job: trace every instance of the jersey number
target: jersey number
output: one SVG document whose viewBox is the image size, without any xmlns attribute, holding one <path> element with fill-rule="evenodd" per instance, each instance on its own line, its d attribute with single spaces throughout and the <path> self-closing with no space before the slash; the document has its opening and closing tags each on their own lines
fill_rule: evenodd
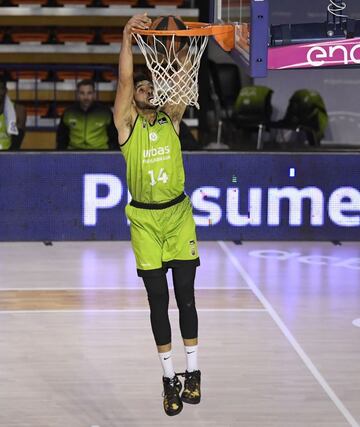
<svg viewBox="0 0 360 427">
<path fill-rule="evenodd" d="M 165 172 L 163 168 L 161 168 L 158 175 L 157 180 L 155 179 L 154 170 L 151 170 L 147 172 L 150 174 L 151 182 L 150 181 L 151 186 L 155 186 L 158 182 L 162 182 L 165 184 L 167 183 L 169 178 L 168 177 L 167 173 Z"/>
</svg>

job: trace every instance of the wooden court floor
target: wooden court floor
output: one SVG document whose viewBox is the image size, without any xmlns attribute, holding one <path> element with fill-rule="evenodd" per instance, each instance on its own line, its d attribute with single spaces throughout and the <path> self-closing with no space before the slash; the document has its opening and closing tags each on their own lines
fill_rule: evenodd
<svg viewBox="0 0 360 427">
<path fill-rule="evenodd" d="M 150 330 L 147 301 L 141 280 L 136 276 L 133 256 L 128 242 L 54 242 L 51 247 L 40 243 L 0 243 L 0 427 L 135 427 L 152 426 L 286 427 L 360 427 L 360 244 L 353 242 L 336 246 L 328 242 L 249 242 L 239 245 L 229 242 L 200 242 L 201 267 L 197 271 L 196 289 L 200 337 L 199 360 L 203 376 L 201 405 L 185 405 L 181 414 L 173 418 L 167 417 L 162 410 L 161 370 Z M 172 289 L 170 315 L 173 329 L 174 361 L 177 372 L 185 369 L 185 359 L 178 327 L 178 318 Z"/>
</svg>

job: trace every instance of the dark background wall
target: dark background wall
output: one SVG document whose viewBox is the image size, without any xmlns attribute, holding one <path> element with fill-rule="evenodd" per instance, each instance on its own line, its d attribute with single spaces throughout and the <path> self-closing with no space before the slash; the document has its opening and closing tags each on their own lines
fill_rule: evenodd
<svg viewBox="0 0 360 427">
<path fill-rule="evenodd" d="M 289 23 L 312 22 L 320 22 L 326 20 L 326 9 L 329 4 L 329 0 L 282 0 L 270 0 L 271 23 L 275 25 L 280 24 Z M 347 7 L 344 12 L 354 18 L 360 19 L 360 2 L 357 0 L 345 0 Z"/>
<path fill-rule="evenodd" d="M 274 89 L 274 99 L 275 115 L 279 118 L 284 114 L 289 98 L 294 91 L 301 88 L 317 89 L 323 97 L 330 117 L 329 127 L 325 137 L 324 144 L 335 145 L 360 145 L 360 69 L 345 69 L 323 69 L 295 71 L 279 71 L 269 72 L 268 78 L 256 80 L 255 84 L 264 84 Z M 270 0 L 271 20 L 272 25 L 280 24 L 308 22 L 322 22 L 326 20 L 328 0 Z M 360 0 L 346 0 L 347 5 L 346 14 L 353 18 L 360 19 Z"/>
</svg>

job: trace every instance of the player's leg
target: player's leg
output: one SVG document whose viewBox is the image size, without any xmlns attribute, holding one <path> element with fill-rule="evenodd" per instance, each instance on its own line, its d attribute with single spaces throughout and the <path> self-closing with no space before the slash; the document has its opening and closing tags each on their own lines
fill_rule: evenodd
<svg viewBox="0 0 360 427">
<path fill-rule="evenodd" d="M 171 416 L 176 415 L 182 410 L 182 402 L 180 398 L 180 394 L 182 386 L 175 373 L 172 359 L 171 336 L 171 329 L 168 314 L 169 297 L 168 286 L 165 271 L 161 274 L 151 275 L 146 275 L 142 277 L 146 288 L 150 309 L 150 316 L 152 329 L 157 347 L 159 357 L 163 370 L 163 376 L 164 398 L 163 404 L 166 414 Z M 151 270 L 147 272 L 151 274 Z"/>
<path fill-rule="evenodd" d="M 183 401 L 194 404 L 199 403 L 201 398 L 200 383 L 201 374 L 198 365 L 197 357 L 198 351 L 198 320 L 195 301 L 194 285 L 195 279 L 196 269 L 199 264 L 194 220 L 192 214 L 191 202 L 187 199 L 173 210 L 172 215 L 173 227 L 169 223 L 166 244 L 165 246 L 167 250 L 166 257 L 172 259 L 165 264 L 172 268 L 175 295 L 179 311 L 179 317 L 181 333 L 183 338 L 187 363 L 187 369 L 185 375 L 185 379 L 184 390 L 181 397 Z"/>
<path fill-rule="evenodd" d="M 198 366 L 198 319 L 195 302 L 194 286 L 196 267 L 193 262 L 189 262 L 183 261 L 183 265 L 180 264 L 172 269 L 175 295 L 179 311 L 179 316 L 180 328 L 184 344 L 184 348 L 186 356 L 187 367 L 185 375 L 184 389 L 181 398 L 185 403 L 195 404 L 199 403 L 201 398 L 201 373 Z"/>
<path fill-rule="evenodd" d="M 195 263 L 183 261 L 172 268 L 172 272 L 175 296 L 179 312 L 179 323 L 182 337 L 185 345 L 197 345 L 198 329 L 198 319 L 195 302 L 194 286 L 196 270 Z M 196 360 L 190 361 L 191 366 L 188 365 L 188 370 L 197 370 L 197 365 Z"/>
<path fill-rule="evenodd" d="M 158 238 L 160 234 L 151 220 L 151 215 L 149 211 L 137 209 L 131 206 L 126 208 L 126 212 L 131 224 L 131 241 L 135 255 L 138 275 L 142 278 L 147 292 L 150 310 L 150 319 L 152 330 L 157 347 L 159 357 L 163 370 L 164 401 L 163 402 L 165 412 L 169 415 L 177 415 L 182 409 L 182 402 L 179 396 L 181 389 L 181 384 L 176 375 L 173 366 L 171 351 L 171 328 L 168 313 L 169 297 L 168 286 L 165 271 L 162 267 L 162 251 L 161 242 Z"/>
</svg>

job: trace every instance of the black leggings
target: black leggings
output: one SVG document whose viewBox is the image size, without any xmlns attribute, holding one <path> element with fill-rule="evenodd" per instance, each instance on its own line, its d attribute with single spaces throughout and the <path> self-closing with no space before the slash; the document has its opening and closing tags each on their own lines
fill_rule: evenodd
<svg viewBox="0 0 360 427">
<path fill-rule="evenodd" d="M 198 318 L 195 304 L 194 286 L 196 267 L 192 264 L 172 268 L 172 273 L 176 300 L 179 311 L 179 319 L 181 334 L 183 339 L 193 339 L 198 337 Z M 167 281 L 165 273 L 156 276 L 142 277 L 147 291 L 150 308 L 150 315 L 152 330 L 154 335 L 155 341 L 158 346 L 167 344 L 171 342 L 171 330 L 168 313 L 169 299 L 169 294 Z"/>
</svg>

